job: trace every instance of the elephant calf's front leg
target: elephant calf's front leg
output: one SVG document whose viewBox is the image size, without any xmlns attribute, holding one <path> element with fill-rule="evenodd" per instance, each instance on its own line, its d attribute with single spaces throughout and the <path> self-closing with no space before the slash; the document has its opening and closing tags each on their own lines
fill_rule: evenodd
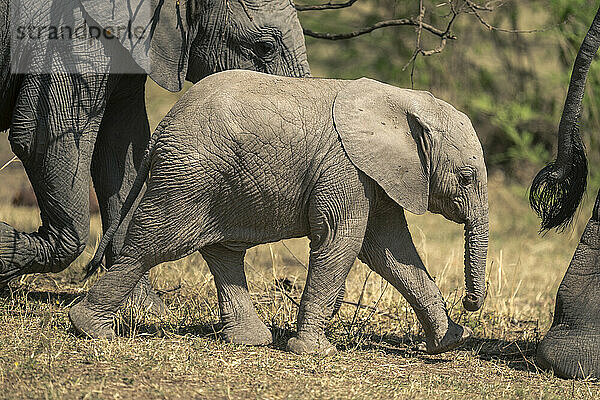
<svg viewBox="0 0 600 400">
<path fill-rule="evenodd" d="M 324 330 L 331 317 L 335 312 L 336 304 L 347 276 L 360 248 L 360 239 L 346 237 L 337 237 L 335 243 L 323 246 L 311 252 L 307 281 L 301 300 L 297 325 L 297 336 L 290 339 L 287 346 L 290 351 L 299 354 L 321 354 L 326 355 L 334 353 L 336 349 L 325 336 Z"/>
<path fill-rule="evenodd" d="M 336 349 L 325 336 L 324 331 L 326 325 L 341 303 L 346 278 L 360 250 L 368 216 L 368 201 L 365 197 L 346 198 L 347 202 L 343 209 L 331 210 L 319 204 L 327 204 L 327 196 L 322 196 L 313 202 L 313 209 L 309 211 L 311 248 L 308 274 L 299 309 L 297 325 L 297 336 L 290 339 L 287 346 L 290 351 L 300 354 L 321 354 L 326 355 L 334 353 Z M 338 205 L 345 203 L 341 200 Z"/>
<path fill-rule="evenodd" d="M 221 319 L 223 325 L 222 338 L 227 342 L 250 345 L 266 345 L 272 343 L 272 334 L 258 316 L 249 295 L 244 269 L 244 259 L 245 251 L 236 251 L 229 249 L 222 245 L 217 244 L 202 248 L 201 253 L 206 261 L 214 278 L 217 290 Z"/>
<path fill-rule="evenodd" d="M 425 332 L 427 352 L 431 354 L 436 354 L 451 350 L 459 346 L 472 335 L 471 330 L 452 321 L 448 315 L 441 292 L 427 272 L 423 263 L 413 243 L 404 215 L 403 210 L 393 205 L 386 210 L 383 206 L 370 218 L 362 249 L 359 258 L 394 286 L 406 299 L 413 308 Z"/>
</svg>

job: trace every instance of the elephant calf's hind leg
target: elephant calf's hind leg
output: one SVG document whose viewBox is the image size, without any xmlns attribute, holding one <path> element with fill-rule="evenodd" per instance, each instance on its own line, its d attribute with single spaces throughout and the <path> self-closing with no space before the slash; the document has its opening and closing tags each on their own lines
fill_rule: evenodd
<svg viewBox="0 0 600 400">
<path fill-rule="evenodd" d="M 142 278 L 152 267 L 163 262 L 176 260 L 190 254 L 202 245 L 196 245 L 198 237 L 194 236 L 178 237 L 177 233 L 183 231 L 192 231 L 190 226 L 197 224 L 194 220 L 169 208 L 172 203 L 165 202 L 160 193 L 148 191 L 135 211 L 122 249 L 111 268 L 94 285 L 83 300 L 72 307 L 69 314 L 73 326 L 77 331 L 93 338 L 113 337 L 112 324 L 114 315 L 132 293 Z"/>
<path fill-rule="evenodd" d="M 147 114 L 145 108 L 145 75 L 121 75 L 119 81 L 109 97 L 92 158 L 92 177 L 99 203 L 104 231 L 116 220 L 120 220 L 120 211 L 134 181 L 150 137 Z M 146 273 L 139 282 L 129 298 L 127 305 L 160 316 L 166 314 L 166 307 L 161 299 L 153 289 Z M 111 267 L 122 246 L 130 218 L 126 218 L 114 236 L 105 253 L 107 268 Z"/>
<path fill-rule="evenodd" d="M 214 278 L 217 290 L 221 319 L 223 325 L 222 338 L 227 342 L 250 345 L 266 345 L 272 343 L 272 334 L 258 316 L 249 295 L 243 264 L 245 251 L 235 251 L 218 244 L 202 248 L 201 253 L 206 261 Z"/>
</svg>

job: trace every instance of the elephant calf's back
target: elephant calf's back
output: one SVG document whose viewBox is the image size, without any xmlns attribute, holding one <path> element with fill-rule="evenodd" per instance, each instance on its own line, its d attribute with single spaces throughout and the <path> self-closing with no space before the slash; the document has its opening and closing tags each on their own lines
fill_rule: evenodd
<svg viewBox="0 0 600 400">
<path fill-rule="evenodd" d="M 288 237 L 303 236 L 308 233 L 307 207 L 310 193 L 323 171 L 334 158 L 345 157 L 333 125 L 331 110 L 339 85 L 335 81 L 281 78 L 250 72 L 243 83 L 239 79 L 223 84 L 203 85 L 204 81 L 192 88 L 173 109 L 159 127 L 154 150 L 152 176 L 150 187 L 183 186 L 173 190 L 173 195 L 179 196 L 183 193 L 198 215 L 206 216 L 203 225 L 209 225 L 218 231 L 224 240 L 254 242 L 266 242 Z"/>
</svg>

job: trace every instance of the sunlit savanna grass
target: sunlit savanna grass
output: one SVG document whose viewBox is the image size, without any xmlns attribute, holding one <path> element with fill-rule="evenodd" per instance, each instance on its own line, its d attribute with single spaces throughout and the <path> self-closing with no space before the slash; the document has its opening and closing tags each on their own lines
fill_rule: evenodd
<svg viewBox="0 0 600 400">
<path fill-rule="evenodd" d="M 61 274 L 30 276 L 17 281 L 0 298 L 0 398 L 395 398 L 597 398 L 600 394 L 599 385 L 588 381 L 564 381 L 536 368 L 534 362 L 535 345 L 551 323 L 555 293 L 588 217 L 593 198 L 586 199 L 572 232 L 537 235 L 538 222 L 526 204 L 526 189 L 505 183 L 500 175 L 490 177 L 491 232 L 488 267 L 488 296 L 481 312 L 464 313 L 459 302 L 463 294 L 463 228 L 434 215 L 408 216 L 414 242 L 443 293 L 453 318 L 473 328 L 476 337 L 459 350 L 433 357 L 419 350 L 422 335 L 414 314 L 398 292 L 358 261 L 348 277 L 346 302 L 327 330 L 339 353 L 329 358 L 295 355 L 285 352 L 285 342 L 294 329 L 297 307 L 306 274 L 308 251 L 306 239 L 294 239 L 250 249 L 246 257 L 246 269 L 252 297 L 263 320 L 275 331 L 275 345 L 263 348 L 228 345 L 218 339 L 218 313 L 214 283 L 203 259 L 198 255 L 154 268 L 151 277 L 169 307 L 169 315 L 159 320 L 140 311 L 123 311 L 117 325 L 122 336 L 112 342 L 86 340 L 73 335 L 67 316 L 68 307 L 82 295 L 88 284 L 81 283 L 82 269 L 99 238 L 100 226 L 98 215 L 92 218 L 90 245 L 83 256 Z M 36 209 L 12 207 L 9 203 L 11 190 L 22 181 L 22 172 L 13 168 L 0 173 L 0 219 L 28 232 L 37 229 L 40 220 Z M 169 101 L 150 112 L 152 124 L 157 124 L 154 115 L 168 111 Z"/>
</svg>

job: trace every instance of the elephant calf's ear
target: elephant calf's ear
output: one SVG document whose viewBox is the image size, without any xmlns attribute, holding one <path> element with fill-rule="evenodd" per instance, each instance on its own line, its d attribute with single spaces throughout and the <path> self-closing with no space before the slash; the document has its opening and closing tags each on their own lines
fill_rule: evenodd
<svg viewBox="0 0 600 400">
<path fill-rule="evenodd" d="M 422 118 L 419 114 L 420 107 L 433 99 L 426 100 L 424 92 L 402 89 L 366 78 L 362 78 L 348 84 L 336 97 L 333 110 L 334 123 L 345 151 L 354 165 L 380 185 L 390 198 L 407 210 L 417 215 L 427 212 L 429 191 L 429 140 L 421 122 Z"/>
</svg>

